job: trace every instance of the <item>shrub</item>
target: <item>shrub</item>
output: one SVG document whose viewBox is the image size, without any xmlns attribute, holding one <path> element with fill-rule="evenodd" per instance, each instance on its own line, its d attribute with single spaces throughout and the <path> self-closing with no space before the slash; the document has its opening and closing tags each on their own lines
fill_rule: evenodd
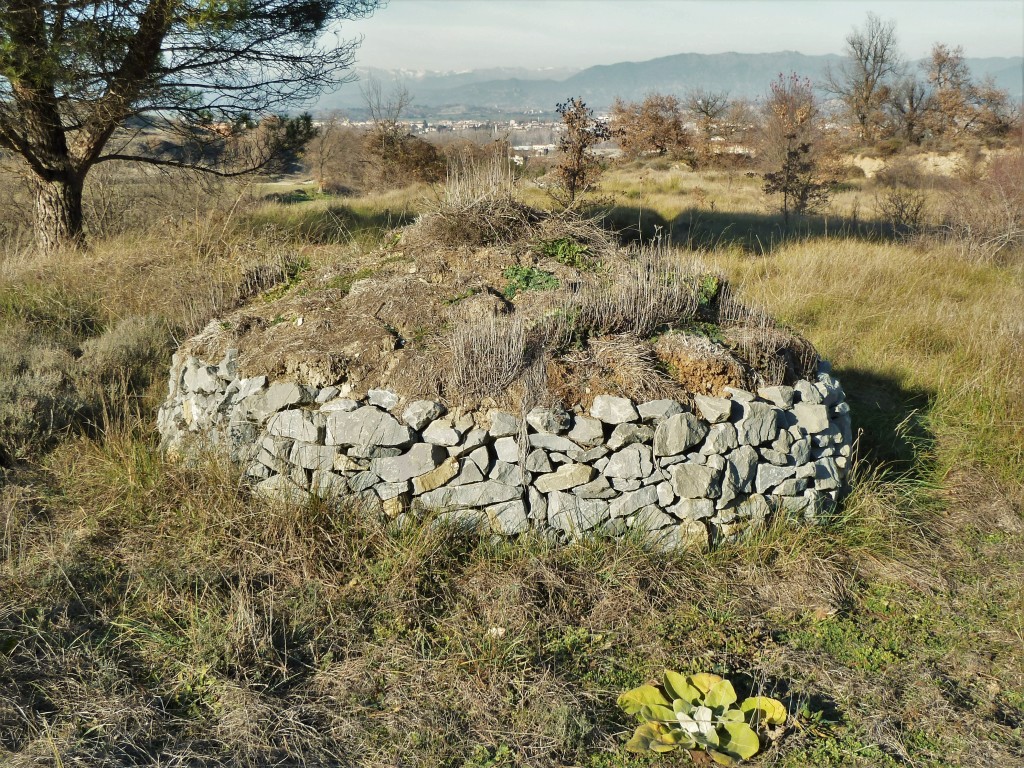
<svg viewBox="0 0 1024 768">
<path fill-rule="evenodd" d="M 952 189 L 947 196 L 941 229 L 945 239 L 959 249 L 963 256 L 976 261 L 1004 261 L 1024 251 L 1024 156 L 1018 154 L 994 159 L 986 174 L 981 179 L 964 181 Z"/>
<path fill-rule="evenodd" d="M 878 216 L 891 224 L 896 234 L 917 234 L 922 232 L 926 220 L 927 200 L 925 192 L 907 187 L 894 187 L 884 191 L 880 196 L 876 195 L 875 200 L 875 205 Z"/>
</svg>

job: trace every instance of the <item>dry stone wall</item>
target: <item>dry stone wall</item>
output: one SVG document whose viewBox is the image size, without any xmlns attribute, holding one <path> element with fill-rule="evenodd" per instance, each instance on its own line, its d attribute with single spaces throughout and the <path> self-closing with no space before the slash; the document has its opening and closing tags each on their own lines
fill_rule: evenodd
<svg viewBox="0 0 1024 768">
<path fill-rule="evenodd" d="M 238 376 L 235 350 L 214 366 L 195 357 L 175 357 L 172 363 L 169 395 L 157 418 L 165 449 L 177 452 L 199 443 L 220 446 L 242 467 L 259 495 L 284 499 L 355 496 L 400 522 L 429 510 L 439 510 L 439 516 L 501 535 L 517 535 L 532 528 L 558 540 L 571 540 L 590 533 L 618 536 L 633 530 L 660 547 L 697 546 L 733 539 L 764 525 L 774 514 L 810 522 L 835 503 L 849 468 L 852 440 L 850 414 L 842 388 L 823 362 L 816 380 L 759 389 L 756 393 L 727 388 L 725 397 L 696 396 L 693 410 L 672 399 L 637 403 L 623 397 L 597 396 L 588 412 L 538 407 L 523 415 L 493 410 L 449 412 L 442 403 L 424 400 L 407 402 L 390 390 L 378 389 L 357 397 L 345 387 L 308 388 L 293 382 Z"/>
</svg>

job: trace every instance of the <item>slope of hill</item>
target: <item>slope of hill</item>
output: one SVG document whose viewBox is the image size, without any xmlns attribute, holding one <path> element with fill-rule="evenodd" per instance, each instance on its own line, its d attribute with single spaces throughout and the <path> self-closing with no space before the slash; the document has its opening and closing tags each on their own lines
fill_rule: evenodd
<svg viewBox="0 0 1024 768">
<path fill-rule="evenodd" d="M 780 73 L 794 72 L 820 83 L 828 66 L 838 65 L 844 58 L 834 54 L 811 56 L 792 51 L 753 54 L 732 52 L 715 54 L 684 53 L 642 61 L 593 66 L 575 73 L 570 70 L 513 68 L 476 70 L 456 73 L 415 73 L 381 70 L 363 70 L 361 76 L 372 75 L 385 83 L 399 80 L 411 91 L 415 106 L 414 114 L 428 116 L 441 110 L 450 115 L 485 115 L 536 110 L 552 111 L 556 103 L 570 96 L 581 96 L 596 110 L 608 108 L 617 96 L 632 99 L 654 91 L 681 95 L 693 87 L 728 91 L 733 97 L 756 98 L 764 94 L 771 79 Z M 1024 99 L 1024 57 L 967 58 L 967 63 L 977 80 L 989 75 L 1016 100 Z M 364 105 L 359 88 L 350 87 L 325 97 L 318 105 L 319 110 L 358 109 Z"/>
</svg>

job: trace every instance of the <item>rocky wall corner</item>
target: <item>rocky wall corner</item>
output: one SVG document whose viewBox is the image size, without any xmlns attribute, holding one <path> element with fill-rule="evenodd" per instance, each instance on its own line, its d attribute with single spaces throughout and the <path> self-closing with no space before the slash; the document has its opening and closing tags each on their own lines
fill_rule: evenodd
<svg viewBox="0 0 1024 768">
<path fill-rule="evenodd" d="M 523 416 L 496 410 L 448 412 L 442 403 L 424 400 L 407 402 L 390 390 L 376 389 L 356 397 L 346 386 L 314 389 L 291 382 L 238 376 L 236 351 L 231 350 L 216 364 L 177 354 L 172 362 L 168 396 L 157 417 L 163 448 L 175 453 L 197 443 L 218 447 L 244 469 L 257 495 L 300 501 L 314 494 L 325 497 L 355 496 L 399 522 L 433 509 L 445 518 L 497 534 L 516 535 L 533 528 L 556 540 L 569 541 L 593 532 L 614 537 L 638 530 L 659 547 L 696 546 L 731 540 L 761 527 L 774 515 L 811 522 L 835 504 L 849 469 L 852 441 L 850 414 L 841 385 L 823 363 L 816 380 L 759 389 L 756 393 L 727 388 L 725 397 L 696 396 L 693 411 L 673 399 L 636 403 L 622 397 L 598 396 L 590 409 L 536 408 Z"/>
</svg>

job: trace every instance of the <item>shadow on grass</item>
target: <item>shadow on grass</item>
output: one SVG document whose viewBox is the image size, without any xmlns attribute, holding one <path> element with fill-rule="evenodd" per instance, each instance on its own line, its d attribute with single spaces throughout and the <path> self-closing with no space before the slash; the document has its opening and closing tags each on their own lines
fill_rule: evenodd
<svg viewBox="0 0 1024 768">
<path fill-rule="evenodd" d="M 857 217 L 822 216 L 793 216 L 788 224 L 780 214 L 720 211 L 689 208 L 669 221 L 656 212 L 638 207 L 616 206 L 600 213 L 606 227 L 616 232 L 624 244 L 647 242 L 660 238 L 674 244 L 692 248 L 735 247 L 757 254 L 770 253 L 776 246 L 810 237 L 885 241 L 894 239 L 896 234 L 888 223 L 876 220 L 864 220 Z"/>
<path fill-rule="evenodd" d="M 936 392 L 919 388 L 907 388 L 893 378 L 881 375 L 876 372 L 855 368 L 836 368 L 835 375 L 842 382 L 851 411 L 854 433 L 861 459 L 873 467 L 887 467 L 912 476 L 918 475 L 924 467 L 921 459 L 932 455 L 935 445 L 935 438 L 928 425 L 928 411 Z"/>
</svg>

